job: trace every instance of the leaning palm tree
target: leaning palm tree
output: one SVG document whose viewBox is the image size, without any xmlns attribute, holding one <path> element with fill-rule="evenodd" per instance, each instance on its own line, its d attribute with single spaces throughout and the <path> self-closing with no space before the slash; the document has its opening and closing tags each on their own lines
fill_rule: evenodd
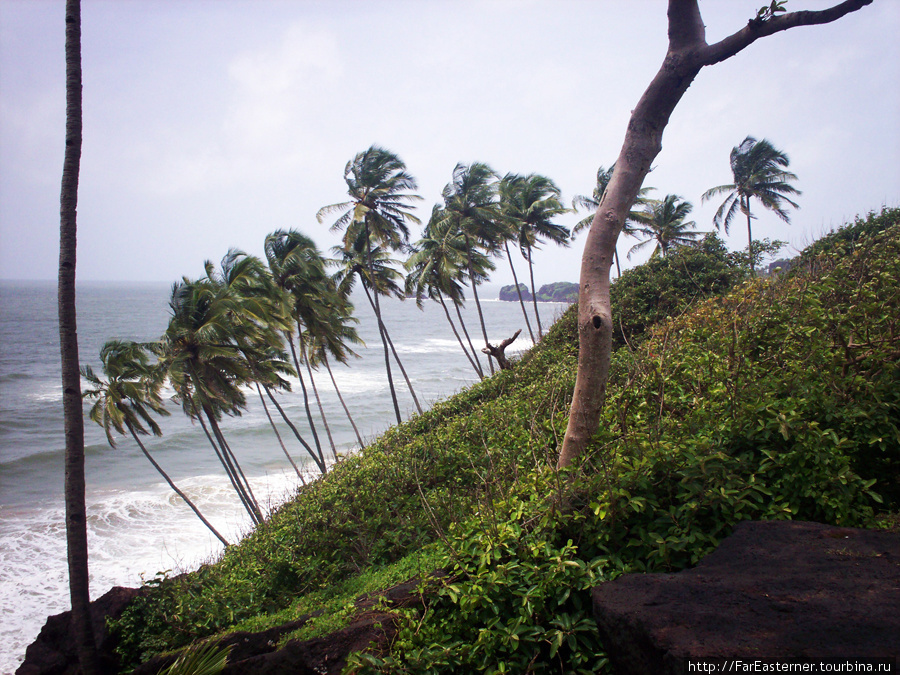
<svg viewBox="0 0 900 675">
<path fill-rule="evenodd" d="M 265 243 L 265 253 L 274 288 L 279 290 L 274 299 L 284 302 L 285 308 L 284 313 L 291 318 L 291 323 L 283 327 L 284 337 L 290 348 L 302 392 L 307 419 L 319 457 L 317 462 L 321 471 L 325 468 L 322 447 L 310 407 L 309 397 L 298 354 L 298 347 L 304 363 L 309 366 L 303 339 L 304 322 L 303 315 L 309 316 L 320 303 L 324 291 L 331 281 L 326 271 L 324 259 L 312 240 L 301 232 L 279 230 L 267 236 Z M 313 379 L 312 384 L 329 440 L 331 436 Z M 332 439 L 332 452 L 336 457 L 336 450 Z"/>
<path fill-rule="evenodd" d="M 415 296 L 417 304 L 421 308 L 426 297 L 441 303 L 447 320 L 465 355 L 480 379 L 484 379 L 484 372 L 464 325 L 460 311 L 458 315 L 469 344 L 467 348 L 452 319 L 445 298 L 450 300 L 457 308 L 464 304 L 462 281 L 466 275 L 467 255 L 471 255 L 479 272 L 485 275 L 493 266 L 488 257 L 476 249 L 470 252 L 466 250 L 464 237 L 453 226 L 452 221 L 444 217 L 440 207 L 435 206 L 430 220 L 424 231 L 421 239 L 415 243 L 413 252 L 404 265 L 409 273 L 406 279 L 406 294 Z"/>
<path fill-rule="evenodd" d="M 766 139 L 758 140 L 748 135 L 741 144 L 733 148 L 730 154 L 730 164 L 734 182 L 712 188 L 702 195 L 703 202 L 717 195 L 726 194 L 725 200 L 716 212 L 713 221 L 718 230 L 724 227 L 727 234 L 732 220 L 738 211 L 746 215 L 748 232 L 748 255 L 752 272 L 754 266 L 754 259 L 752 229 L 750 203 L 751 198 L 757 198 L 764 207 L 772 211 L 787 224 L 791 221 L 783 203 L 799 209 L 799 205 L 786 196 L 802 194 L 789 183 L 797 179 L 796 175 L 786 170 L 790 163 L 786 154 L 778 150 Z"/>
<path fill-rule="evenodd" d="M 217 271 L 211 263 L 206 262 L 206 277 L 195 281 L 185 280 L 173 286 L 170 307 L 172 314 L 166 331 L 156 347 L 160 365 L 173 387 L 186 415 L 199 422 L 241 501 L 254 523 L 262 523 L 263 516 L 246 476 L 217 423 L 225 415 L 240 415 L 246 404 L 243 388 L 255 382 L 253 361 L 262 361 L 266 350 L 283 347 L 279 332 L 280 310 L 273 306 L 271 288 L 263 264 L 256 258 L 232 249 L 222 260 L 221 271 Z"/>
<path fill-rule="evenodd" d="M 348 249 L 340 246 L 333 247 L 332 251 L 337 257 L 329 262 L 339 268 L 333 275 L 339 293 L 348 303 L 356 278 L 360 278 L 362 288 L 373 311 L 377 317 L 380 306 L 379 297 L 394 297 L 401 300 L 406 298 L 403 288 L 403 275 L 397 268 L 399 261 L 391 258 L 389 253 L 380 247 L 369 248 L 367 256 L 362 238 L 358 238 Z M 400 370 L 417 410 L 421 415 L 422 409 L 411 383 L 409 376 L 404 367 L 386 325 L 381 321 L 381 338 Z M 392 370 L 387 369 L 389 387 L 393 384 Z"/>
<path fill-rule="evenodd" d="M 692 210 L 692 204 L 682 200 L 678 195 L 668 195 L 662 200 L 650 200 L 644 211 L 636 214 L 635 219 L 641 225 L 635 229 L 637 234 L 641 234 L 649 238 L 631 247 L 628 258 L 635 252 L 651 244 L 655 244 L 652 256 L 659 255 L 664 258 L 668 251 L 676 247 L 694 245 L 703 233 L 691 231 L 697 224 L 693 221 L 683 221 Z"/>
<path fill-rule="evenodd" d="M 483 313 L 477 291 L 479 277 L 475 269 L 474 254 L 476 247 L 490 255 L 497 254 L 506 236 L 505 225 L 500 215 L 498 196 L 498 176 L 487 164 L 476 162 L 469 165 L 457 164 L 453 171 L 452 180 L 442 191 L 444 202 L 442 214 L 453 223 L 453 227 L 463 236 L 467 255 L 467 268 L 469 281 L 475 301 L 485 346 L 489 344 Z M 488 361 L 491 373 L 495 371 L 490 355 Z"/>
<path fill-rule="evenodd" d="M 538 339 L 542 338 L 542 327 L 538 310 L 534 279 L 533 252 L 543 239 L 564 246 L 568 246 L 570 235 L 569 229 L 551 221 L 555 217 L 569 211 L 560 201 L 560 190 L 551 179 L 537 174 L 530 174 L 526 176 L 507 175 L 501 183 L 501 213 L 509 228 L 511 235 L 516 239 L 522 254 L 528 262 L 532 297 L 538 330 Z"/>
<path fill-rule="evenodd" d="M 110 447 L 116 447 L 113 431 L 123 435 L 130 433 L 144 455 L 166 482 L 192 510 L 206 527 L 227 547 L 229 543 L 210 523 L 195 505 L 154 459 L 139 437 L 151 433 L 160 437 L 163 432 L 150 414 L 169 415 L 164 407 L 160 393 L 162 382 L 150 364 L 145 346 L 138 343 L 115 340 L 104 343 L 99 354 L 106 380 L 96 374 L 90 366 L 83 366 L 80 372 L 91 388 L 84 391 L 84 399 L 96 399 L 89 413 L 90 418 L 103 428 Z"/>
<path fill-rule="evenodd" d="M 574 210 L 584 209 L 588 211 L 588 215 L 577 223 L 572 229 L 572 236 L 573 240 L 580 232 L 589 229 L 601 200 L 612 177 L 615 167 L 615 162 L 607 169 L 600 165 L 597 174 L 597 182 L 591 196 L 577 195 L 572 199 L 572 206 Z M 634 218 L 649 201 L 647 194 L 656 188 L 647 187 L 640 190 L 629 215 L 622 227 L 621 234 L 628 236 L 635 236 L 635 222 Z M 618 276 L 621 276 L 621 268 L 617 248 L 613 250 Z"/>
<path fill-rule="evenodd" d="M 316 214 L 320 224 L 328 214 L 341 213 L 339 217 L 331 227 L 332 231 L 344 230 L 343 249 L 349 253 L 362 248 L 365 267 L 371 277 L 372 249 L 378 247 L 401 251 L 409 242 L 409 230 L 406 223 L 420 223 L 410 209 L 413 202 L 421 200 L 420 196 L 412 193 L 417 187 L 416 181 L 406 170 L 406 166 L 398 156 L 383 148 L 373 146 L 356 156 L 345 167 L 344 178 L 348 188 L 349 200 L 324 207 Z M 398 425 L 402 420 L 391 373 L 389 347 L 380 306 L 379 293 L 374 293 L 373 304 L 384 350 L 386 370 Z"/>
</svg>

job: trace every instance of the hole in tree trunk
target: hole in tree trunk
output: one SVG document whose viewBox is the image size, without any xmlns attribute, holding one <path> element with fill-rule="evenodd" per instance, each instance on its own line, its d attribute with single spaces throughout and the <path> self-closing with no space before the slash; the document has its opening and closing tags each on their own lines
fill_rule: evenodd
<svg viewBox="0 0 900 675">
<path fill-rule="evenodd" d="M 592 317 L 592 323 L 595 329 L 600 329 L 602 324 L 602 320 L 600 316 L 596 315 Z"/>
</svg>

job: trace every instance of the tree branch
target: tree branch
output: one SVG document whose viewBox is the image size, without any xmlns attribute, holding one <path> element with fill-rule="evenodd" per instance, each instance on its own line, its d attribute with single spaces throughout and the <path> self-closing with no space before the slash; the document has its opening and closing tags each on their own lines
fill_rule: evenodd
<svg viewBox="0 0 900 675">
<path fill-rule="evenodd" d="M 703 49 L 700 59 L 703 65 L 711 65 L 726 60 L 759 39 L 794 27 L 823 24 L 832 22 L 867 5 L 871 4 L 873 0 L 846 0 L 828 9 L 817 11 L 801 11 L 789 13 L 764 20 L 751 19 L 743 29 L 720 41 Z M 670 11 L 672 6 L 677 0 L 670 0 Z"/>
</svg>

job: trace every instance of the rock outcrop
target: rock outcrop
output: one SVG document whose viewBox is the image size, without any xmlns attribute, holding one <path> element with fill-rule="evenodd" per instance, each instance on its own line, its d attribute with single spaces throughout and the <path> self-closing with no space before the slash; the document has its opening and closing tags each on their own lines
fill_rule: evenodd
<svg viewBox="0 0 900 675">
<path fill-rule="evenodd" d="M 75 675 L 81 671 L 77 666 L 77 658 L 75 642 L 71 635 L 71 612 L 67 611 L 56 615 L 50 616 L 35 641 L 27 648 L 24 663 L 16 670 L 16 675 Z M 97 640 L 101 663 L 106 672 L 118 672 L 118 664 L 114 655 L 115 644 L 106 627 L 106 618 L 119 618 L 129 602 L 140 593 L 139 589 L 114 587 L 105 594 L 90 604 L 90 609 L 94 633 Z"/>
<path fill-rule="evenodd" d="M 687 661 L 723 659 L 798 661 L 873 659 L 898 659 L 900 649 L 900 534 L 829 526 L 807 522 L 773 521 L 739 523 L 732 534 L 694 569 L 675 574 L 627 574 L 593 589 L 594 614 L 616 672 L 620 674 L 688 673 Z"/>
</svg>

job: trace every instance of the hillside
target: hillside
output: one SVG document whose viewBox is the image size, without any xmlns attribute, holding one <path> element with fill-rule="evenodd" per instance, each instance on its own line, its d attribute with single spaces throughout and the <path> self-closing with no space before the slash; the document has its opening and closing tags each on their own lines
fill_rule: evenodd
<svg viewBox="0 0 900 675">
<path fill-rule="evenodd" d="M 323 634 L 347 622 L 356 596 L 443 568 L 448 576 L 431 583 L 427 608 L 398 611 L 399 632 L 389 653 L 356 657 L 356 667 L 366 672 L 428 673 L 449 672 L 594 672 L 605 661 L 590 611 L 589 588 L 625 572 L 677 570 L 697 563 L 742 519 L 799 519 L 846 525 L 873 525 L 877 509 L 897 510 L 900 503 L 900 287 L 900 210 L 885 210 L 814 243 L 785 274 L 748 281 L 746 268 L 715 239 L 628 272 L 614 285 L 615 313 L 621 320 L 602 425 L 584 462 L 566 477 L 553 471 L 574 382 L 577 348 L 574 307 L 513 368 L 475 385 L 387 433 L 359 455 L 344 460 L 326 477 L 306 486 L 245 541 L 227 550 L 219 562 L 182 577 L 155 580 L 115 626 L 126 665 L 226 630 L 263 630 L 322 609 L 324 613 L 280 641 Z"/>
</svg>

